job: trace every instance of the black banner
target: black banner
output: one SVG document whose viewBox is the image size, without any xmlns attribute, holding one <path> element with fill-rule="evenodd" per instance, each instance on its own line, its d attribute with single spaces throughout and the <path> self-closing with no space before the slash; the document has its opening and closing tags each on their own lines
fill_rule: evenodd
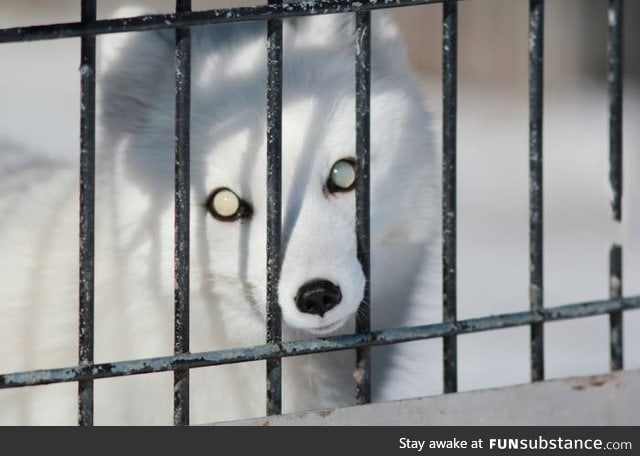
<svg viewBox="0 0 640 456">
<path fill-rule="evenodd" d="M 195 454 L 230 455 L 241 454 L 278 456 L 289 455 L 301 456 L 378 455 L 473 454 L 511 454 L 540 452 L 549 454 L 582 453 L 640 454 L 639 427 L 196 427 L 182 428 L 160 427 L 101 427 L 91 428 L 15 427 L 0 429 L 0 439 L 5 450 L 18 449 L 20 454 L 30 454 L 30 450 L 49 451 L 64 450 L 65 454 L 94 454 L 171 454 L 180 455 Z"/>
</svg>

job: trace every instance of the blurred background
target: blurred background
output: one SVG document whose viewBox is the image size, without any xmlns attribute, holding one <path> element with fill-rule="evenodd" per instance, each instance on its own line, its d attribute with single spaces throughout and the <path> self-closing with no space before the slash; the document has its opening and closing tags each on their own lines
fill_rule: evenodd
<svg viewBox="0 0 640 456">
<path fill-rule="evenodd" d="M 608 250 L 612 241 L 624 244 L 624 294 L 640 295 L 640 129 L 640 6 L 640 1 L 625 1 L 624 183 L 623 224 L 612 223 L 609 204 L 606 53 L 608 0 L 547 0 L 545 23 L 544 183 L 545 187 L 545 306 L 608 298 Z M 470 0 L 459 3 L 458 203 L 459 319 L 528 309 L 528 94 L 527 90 L 528 0 Z M 57 154 L 75 154 L 78 149 L 79 99 L 79 39 L 0 45 L 0 121 L 0 143 Z M 529 329 L 525 327 L 459 337 L 459 387 L 464 390 L 529 382 Z M 608 372 L 608 320 L 607 316 L 545 325 L 546 377 L 550 378 Z M 408 55 L 424 85 L 428 104 L 439 124 L 441 105 L 441 5 L 399 8 L 395 13 L 407 42 Z M 2 0 L 0 28 L 79 20 L 79 0 Z M 640 311 L 624 314 L 625 368 L 640 368 Z M 250 0 L 193 1 L 194 9 L 256 4 Z M 118 6 L 134 2 L 114 0 L 98 2 L 100 18 L 110 17 Z M 158 12 L 171 12 L 174 1 L 140 1 Z"/>
</svg>

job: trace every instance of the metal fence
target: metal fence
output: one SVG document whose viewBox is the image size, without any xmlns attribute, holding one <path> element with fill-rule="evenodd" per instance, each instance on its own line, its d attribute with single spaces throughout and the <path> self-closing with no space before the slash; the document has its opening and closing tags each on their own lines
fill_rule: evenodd
<svg viewBox="0 0 640 456">
<path fill-rule="evenodd" d="M 456 192 L 457 0 L 365 0 L 361 1 L 333 0 L 293 3 L 270 1 L 268 5 L 192 12 L 190 0 L 176 0 L 176 13 L 106 20 L 96 20 L 96 0 L 82 0 L 81 22 L 0 29 L 0 43 L 81 37 L 80 257 L 79 362 L 77 366 L 0 375 L 0 389 L 67 382 L 78 382 L 78 422 L 82 425 L 93 425 L 93 379 L 168 371 L 174 371 L 174 425 L 189 424 L 189 370 L 193 368 L 259 360 L 267 361 L 267 415 L 281 414 L 281 358 L 291 356 L 348 349 L 357 349 L 356 401 L 360 404 L 371 402 L 370 348 L 375 346 L 433 338 L 443 338 L 445 394 L 457 391 L 456 335 L 526 325 L 530 326 L 531 381 L 544 380 L 543 331 L 545 322 L 610 314 L 610 370 L 623 369 L 622 322 L 624 310 L 640 308 L 640 296 L 622 297 L 622 247 L 614 244 L 610 252 L 610 299 L 545 308 L 543 301 L 543 127 L 544 0 L 530 0 L 529 46 L 530 282 L 530 311 L 463 320 L 456 319 Z M 359 40 L 356 55 L 356 164 L 358 176 L 356 191 L 356 226 L 359 258 L 367 281 L 362 307 L 369 304 L 369 203 L 370 45 L 371 39 L 370 12 L 376 9 L 435 3 L 443 3 L 443 310 L 442 323 L 377 331 L 371 331 L 369 312 L 357 312 L 356 333 L 306 341 L 282 342 L 277 287 L 280 264 L 281 201 L 282 19 L 287 17 L 349 12 L 356 15 L 356 35 Z M 95 37 L 99 34 L 175 28 L 175 98 L 175 339 L 173 356 L 96 364 L 93 359 L 94 281 L 95 100 Z M 267 242 L 267 341 L 262 346 L 197 353 L 189 352 L 189 246 L 190 26 L 244 21 L 267 20 L 268 83 L 267 94 L 268 211 Z M 610 181 L 613 192 L 612 210 L 614 220 L 621 221 L 622 171 L 622 54 L 623 0 L 609 0 L 609 65 Z"/>
</svg>

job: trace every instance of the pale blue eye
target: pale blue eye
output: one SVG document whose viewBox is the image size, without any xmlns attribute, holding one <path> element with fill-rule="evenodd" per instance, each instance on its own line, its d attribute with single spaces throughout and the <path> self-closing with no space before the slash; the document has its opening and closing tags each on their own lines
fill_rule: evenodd
<svg viewBox="0 0 640 456">
<path fill-rule="evenodd" d="M 351 190 L 355 183 L 356 175 L 355 165 L 352 159 L 341 159 L 334 164 L 330 172 L 329 181 L 329 189 L 332 191 L 346 191 Z"/>
</svg>

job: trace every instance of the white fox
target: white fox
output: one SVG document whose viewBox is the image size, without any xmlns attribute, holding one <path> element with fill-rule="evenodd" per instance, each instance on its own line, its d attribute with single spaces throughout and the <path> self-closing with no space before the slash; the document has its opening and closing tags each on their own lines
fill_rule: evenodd
<svg viewBox="0 0 640 456">
<path fill-rule="evenodd" d="M 174 31 L 124 33 L 99 37 L 95 261 L 95 362 L 103 362 L 170 355 L 173 350 L 173 255 Z M 265 344 L 266 258 L 266 23 L 242 23 L 192 28 L 190 254 L 191 352 Z M 354 18 L 352 14 L 284 20 L 282 209 L 283 253 L 278 289 L 285 341 L 352 332 L 366 282 L 357 255 L 355 228 L 355 139 Z M 372 17 L 371 176 L 371 317 L 374 330 L 439 320 L 440 167 L 431 121 L 418 85 L 409 68 L 397 28 L 387 13 L 373 12 Z M 78 199 L 77 166 L 5 147 L 0 156 L 0 373 L 77 365 Z M 201 423 L 265 415 L 265 362 L 191 370 L 191 423 Z M 283 359 L 283 410 L 289 412 L 354 404 L 353 372 L 355 361 L 353 350 Z M 170 424 L 172 419 L 172 372 L 95 381 L 95 424 Z M 373 349 L 373 399 L 385 400 L 440 391 L 439 344 L 422 342 Z M 77 385 L 69 384 L 0 390 L 0 424 L 75 424 L 77 411 Z M 144 11 L 129 8 L 118 16 L 137 16 Z"/>
</svg>

